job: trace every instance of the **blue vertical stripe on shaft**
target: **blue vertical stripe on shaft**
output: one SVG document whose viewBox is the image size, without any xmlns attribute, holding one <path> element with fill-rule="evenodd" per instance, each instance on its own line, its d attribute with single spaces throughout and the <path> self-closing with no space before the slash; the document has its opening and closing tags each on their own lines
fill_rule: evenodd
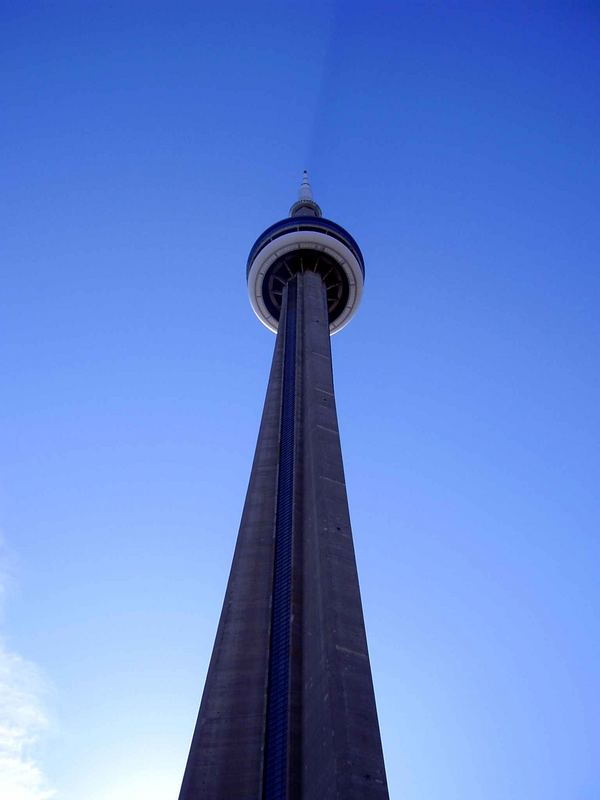
<svg viewBox="0 0 600 800">
<path fill-rule="evenodd" d="M 297 279 L 288 282 L 285 328 L 278 484 L 277 490 L 271 632 L 267 705 L 264 800 L 287 800 L 290 657 L 293 511 L 296 369 Z"/>
</svg>

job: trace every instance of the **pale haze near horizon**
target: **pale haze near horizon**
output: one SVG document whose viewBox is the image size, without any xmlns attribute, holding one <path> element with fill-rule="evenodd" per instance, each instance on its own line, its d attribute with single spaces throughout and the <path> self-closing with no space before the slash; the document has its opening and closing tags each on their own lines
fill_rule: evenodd
<svg viewBox="0 0 600 800">
<path fill-rule="evenodd" d="M 3 3 L 3 203 L 2 264 L 0 501 L 2 617 L 0 660 L 0 795 L 5 800 L 176 800 L 224 593 L 255 443 L 274 338 L 253 318 L 243 276 L 248 251 L 261 230 L 287 214 L 306 167 L 324 214 L 345 226 L 360 243 L 366 260 L 365 295 L 358 316 L 333 342 L 338 412 L 369 644 L 391 797 L 408 800 L 595 800 L 600 797 L 598 581 L 599 105 L 600 15 L 595 4 L 470 4 L 247 3 Z"/>
</svg>

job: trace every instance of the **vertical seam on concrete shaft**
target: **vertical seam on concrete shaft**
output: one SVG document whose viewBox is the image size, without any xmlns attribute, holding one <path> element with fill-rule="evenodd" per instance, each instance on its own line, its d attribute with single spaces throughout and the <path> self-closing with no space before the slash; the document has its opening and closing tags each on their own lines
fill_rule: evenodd
<svg viewBox="0 0 600 800">
<path fill-rule="evenodd" d="M 326 627 L 327 620 L 323 615 L 324 604 L 323 599 L 323 562 L 319 552 L 323 544 L 319 536 L 309 536 L 305 541 L 305 547 L 310 546 L 312 553 L 306 557 L 306 562 L 313 569 L 310 589 L 316 598 L 318 620 L 315 635 L 320 641 L 319 648 L 321 653 L 327 654 L 326 641 L 327 632 Z M 317 510 L 319 506 L 317 484 L 320 472 L 316 469 L 315 438 L 307 432 L 305 439 L 305 468 L 308 472 L 307 488 L 310 487 L 310 504 L 312 518 L 311 523 L 315 531 L 318 527 Z M 304 369 L 303 408 L 307 409 L 306 429 L 311 429 L 315 421 L 316 407 L 312 400 L 307 400 L 306 395 L 315 385 L 314 365 L 309 360 Z M 320 307 L 319 312 L 323 314 L 327 321 L 327 305 L 323 282 L 320 282 L 318 294 Z M 315 340 L 315 325 L 319 323 L 311 319 L 310 343 L 312 355 L 317 355 L 312 348 Z M 327 354 L 322 356 L 328 360 L 327 370 L 332 370 L 330 342 L 330 334 L 327 328 L 327 337 L 329 348 Z M 332 721 L 328 719 L 327 730 L 320 731 L 321 736 L 334 735 L 334 726 Z M 336 764 L 330 761 L 327 765 L 327 773 L 335 772 Z M 324 711 L 328 716 L 331 708 L 329 703 L 323 702 Z M 323 665 L 324 674 L 328 676 L 329 664 L 325 661 Z M 303 758 L 303 771 L 307 768 Z"/>
<path fill-rule="evenodd" d="M 292 280 L 287 285 L 282 396 L 280 434 L 280 444 L 275 533 L 275 548 L 273 582 L 271 633 L 269 661 L 269 680 L 267 698 L 267 710 L 264 800 L 287 800 L 290 663 L 291 604 L 292 577 L 295 419 L 296 371 L 296 352 L 297 280 Z"/>
</svg>

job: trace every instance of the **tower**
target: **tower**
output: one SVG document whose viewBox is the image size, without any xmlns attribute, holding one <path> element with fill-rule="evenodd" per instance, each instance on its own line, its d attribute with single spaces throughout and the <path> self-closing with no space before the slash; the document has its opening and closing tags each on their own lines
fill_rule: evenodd
<svg viewBox="0 0 600 800">
<path fill-rule="evenodd" d="M 334 396 L 330 336 L 348 324 L 360 302 L 364 280 L 364 261 L 356 241 L 340 225 L 323 218 L 304 173 L 298 201 L 291 207 L 289 217 L 267 228 L 252 246 L 246 267 L 250 301 L 258 318 L 276 334 L 275 348 L 253 464 L 229 580 L 179 800 L 384 800 L 388 796 L 350 524 Z"/>
</svg>

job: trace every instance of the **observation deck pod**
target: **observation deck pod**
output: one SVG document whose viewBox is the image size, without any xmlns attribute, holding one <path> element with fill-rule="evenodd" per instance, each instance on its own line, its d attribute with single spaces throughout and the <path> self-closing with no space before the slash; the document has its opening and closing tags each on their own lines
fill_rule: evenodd
<svg viewBox="0 0 600 800">
<path fill-rule="evenodd" d="M 356 313 L 362 294 L 364 282 L 364 261 L 359 246 L 351 235 L 339 225 L 320 216 L 320 209 L 311 201 L 300 201 L 292 207 L 292 216 L 276 223 L 265 230 L 252 247 L 247 261 L 247 277 L 250 302 L 259 320 L 271 331 L 277 332 L 284 287 L 291 277 L 301 272 L 315 272 L 321 275 L 326 286 L 330 334 L 334 334 L 343 328 Z M 309 202 L 319 211 L 310 215 Z"/>
</svg>

